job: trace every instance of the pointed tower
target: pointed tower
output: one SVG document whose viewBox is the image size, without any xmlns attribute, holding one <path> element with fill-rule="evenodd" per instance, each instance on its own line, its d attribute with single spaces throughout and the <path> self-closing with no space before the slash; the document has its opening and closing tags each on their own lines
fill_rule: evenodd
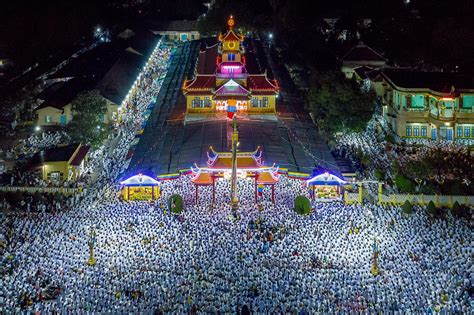
<svg viewBox="0 0 474 315">
<path fill-rule="evenodd" d="M 196 66 L 194 79 L 185 80 L 182 87 L 187 103 L 187 115 L 198 114 L 225 114 L 232 119 L 235 114 L 276 114 L 276 98 L 279 92 L 279 87 L 277 81 L 267 77 L 267 72 L 256 74 L 248 72 L 244 52 L 244 36 L 235 32 L 235 20 L 231 15 L 227 21 L 228 31 L 218 36 L 219 43 L 200 52 Z M 255 72 L 256 56 L 250 55 L 250 60 Z"/>
<path fill-rule="evenodd" d="M 217 84 L 221 84 L 225 81 L 230 78 L 238 80 L 242 78 L 243 85 L 246 78 L 245 62 L 244 53 L 244 49 L 242 43 L 245 37 L 241 34 L 237 34 L 234 30 L 235 21 L 232 15 L 230 16 L 227 22 L 228 30 L 226 34 L 220 34 L 218 38 L 220 43 L 219 46 L 219 55 L 217 62 L 218 67 L 217 72 L 218 80 Z"/>
</svg>

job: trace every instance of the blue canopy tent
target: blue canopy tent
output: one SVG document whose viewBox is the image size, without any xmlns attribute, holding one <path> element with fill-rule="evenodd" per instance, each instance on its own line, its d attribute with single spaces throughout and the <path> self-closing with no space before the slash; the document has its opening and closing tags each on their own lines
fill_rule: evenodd
<svg viewBox="0 0 474 315">
<path fill-rule="evenodd" d="M 311 186 L 311 190 L 310 192 L 314 200 L 316 193 L 316 186 L 323 186 L 321 189 L 324 191 L 320 195 L 324 196 L 328 195 L 330 199 L 332 195 L 336 190 L 339 195 L 342 194 L 342 188 L 349 183 L 348 182 L 335 175 L 327 171 L 315 175 L 306 181 L 308 186 Z M 331 186 L 336 188 L 330 189 Z M 327 197 L 322 197 L 325 198 Z"/>
</svg>

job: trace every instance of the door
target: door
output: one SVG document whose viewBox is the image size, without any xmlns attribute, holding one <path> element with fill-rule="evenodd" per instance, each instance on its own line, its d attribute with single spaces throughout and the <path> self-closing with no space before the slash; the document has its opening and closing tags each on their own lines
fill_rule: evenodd
<svg viewBox="0 0 474 315">
<path fill-rule="evenodd" d="M 436 128 L 432 128 L 431 131 L 431 139 L 433 140 L 437 140 L 437 130 Z"/>
<path fill-rule="evenodd" d="M 66 123 L 66 115 L 61 115 L 60 118 L 60 123 L 61 125 L 65 125 Z"/>
<path fill-rule="evenodd" d="M 181 36 L 181 41 L 187 41 L 187 34 L 186 33 L 182 33 Z"/>
</svg>

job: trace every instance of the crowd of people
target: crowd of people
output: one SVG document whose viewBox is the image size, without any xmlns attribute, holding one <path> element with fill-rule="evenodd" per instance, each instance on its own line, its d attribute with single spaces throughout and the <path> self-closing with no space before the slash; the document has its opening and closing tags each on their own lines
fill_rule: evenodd
<svg viewBox="0 0 474 315">
<path fill-rule="evenodd" d="M 336 136 L 336 141 L 334 153 L 351 161 L 358 171 L 360 176 L 368 180 L 381 180 L 375 176 L 375 169 L 384 174 L 383 180 L 388 181 L 393 184 L 397 174 L 395 165 L 399 166 L 399 172 L 403 173 L 404 168 L 409 164 L 423 159 L 428 156 L 432 156 L 435 150 L 441 150 L 444 157 L 448 156 L 467 156 L 467 148 L 464 143 L 451 141 L 430 141 L 423 139 L 402 139 L 395 135 L 386 124 L 386 120 L 381 115 L 374 115 L 369 122 L 365 131 L 361 133 L 346 133 Z M 465 182 L 469 177 L 469 170 L 473 162 L 469 161 L 461 162 L 465 167 L 464 175 L 462 169 L 458 172 L 465 176 L 459 177 L 459 181 Z M 439 181 L 447 180 L 452 172 L 451 166 L 446 165 L 446 170 L 439 170 Z M 431 174 L 426 174 L 426 178 L 430 177 Z M 393 138 L 389 142 L 388 138 Z"/>
<path fill-rule="evenodd" d="M 168 313 L 203 312 L 235 312 L 246 306 L 253 312 L 264 313 L 365 312 L 408 313 L 440 311 L 466 313 L 471 309 L 472 277 L 469 272 L 472 236 L 467 222 L 455 219 L 431 221 L 419 207 L 411 217 L 403 217 L 399 208 L 373 205 L 345 205 L 340 202 L 315 203 L 311 216 L 300 216 L 292 210 L 294 197 L 308 192 L 304 182 L 282 176 L 276 187 L 276 204 L 272 204 L 269 190 L 264 192 L 258 208 L 253 201 L 254 188 L 252 179 L 238 179 L 240 205 L 236 213 L 229 206 L 229 180 L 221 179 L 216 184 L 216 203 L 210 208 L 211 194 L 209 188 L 202 188 L 199 205 L 194 204 L 193 193 L 194 187 L 187 175 L 179 179 L 162 183 L 162 198 L 154 204 L 139 202 L 120 202 L 113 187 L 106 188 L 100 199 L 91 193 L 72 210 L 54 214 L 46 213 L 32 217 L 16 217 L 2 263 L 3 277 L 0 302 L 3 312 L 20 312 L 22 305 L 33 311 L 49 313 L 55 310 L 64 313 L 104 312 L 121 313 L 136 311 L 151 313 L 157 311 Z M 161 206 L 174 192 L 185 196 L 186 207 L 179 219 Z M 378 252 L 378 277 L 371 274 L 374 252 Z M 92 242 L 96 266 L 88 266 L 90 241 Z M 57 289 L 57 295 L 46 300 L 44 292 L 52 287 Z"/>
<path fill-rule="evenodd" d="M 374 205 L 345 205 L 339 201 L 312 204 L 313 213 L 302 217 L 292 210 L 295 196 L 309 194 L 306 182 L 281 176 L 275 187 L 276 203 L 272 204 L 270 188 L 266 187 L 256 205 L 254 201 L 254 184 L 252 179 L 238 178 L 239 209 L 235 211 L 229 205 L 230 181 L 223 178 L 216 181 L 216 199 L 213 205 L 211 187 L 201 187 L 198 205 L 194 199 L 194 187 L 189 176 L 162 182 L 160 199 L 154 203 L 121 201 L 115 179 L 125 170 L 130 145 L 145 119 L 143 113 L 160 89 L 160 79 L 166 71 L 172 50 L 159 44 L 152 55 L 133 93 L 123 107 L 122 120 L 115 139 L 91 154 L 89 166 L 97 175 L 92 186 L 68 208 L 53 212 L 43 211 L 35 215 L 11 213 L 0 224 L 1 260 L 0 313 L 19 313 L 23 311 L 47 313 L 132 313 L 239 312 L 244 308 L 256 313 L 315 313 L 358 312 L 411 313 L 440 311 L 466 313 L 472 310 L 472 277 L 470 270 L 472 235 L 468 224 L 460 219 L 435 220 L 428 218 L 419 207 L 411 217 L 404 217 L 399 208 Z M 178 216 L 172 215 L 166 205 L 169 197 L 177 193 L 184 197 L 185 211 Z M 375 255 L 379 275 L 371 273 Z"/>
</svg>

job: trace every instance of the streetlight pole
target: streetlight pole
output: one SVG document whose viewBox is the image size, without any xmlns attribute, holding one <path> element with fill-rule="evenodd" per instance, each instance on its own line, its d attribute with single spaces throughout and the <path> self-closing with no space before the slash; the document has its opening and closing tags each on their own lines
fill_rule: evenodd
<svg viewBox="0 0 474 315">
<path fill-rule="evenodd" d="M 238 206 L 237 187 L 237 149 L 238 137 L 237 120 L 235 115 L 234 114 L 233 121 L 232 146 L 231 148 L 232 154 L 232 166 L 231 189 L 231 205 L 233 210 L 237 210 Z"/>
<path fill-rule="evenodd" d="M 379 252 L 378 249 L 378 245 L 375 237 L 374 236 L 373 249 L 373 255 L 371 273 L 374 275 L 372 276 L 377 276 L 379 273 L 379 269 L 377 264 L 377 260 Z"/>
<path fill-rule="evenodd" d="M 89 240 L 89 258 L 87 263 L 89 266 L 93 266 L 96 264 L 96 260 L 94 257 L 94 246 L 96 238 L 96 233 L 92 225 L 91 225 L 90 229 Z"/>
</svg>

